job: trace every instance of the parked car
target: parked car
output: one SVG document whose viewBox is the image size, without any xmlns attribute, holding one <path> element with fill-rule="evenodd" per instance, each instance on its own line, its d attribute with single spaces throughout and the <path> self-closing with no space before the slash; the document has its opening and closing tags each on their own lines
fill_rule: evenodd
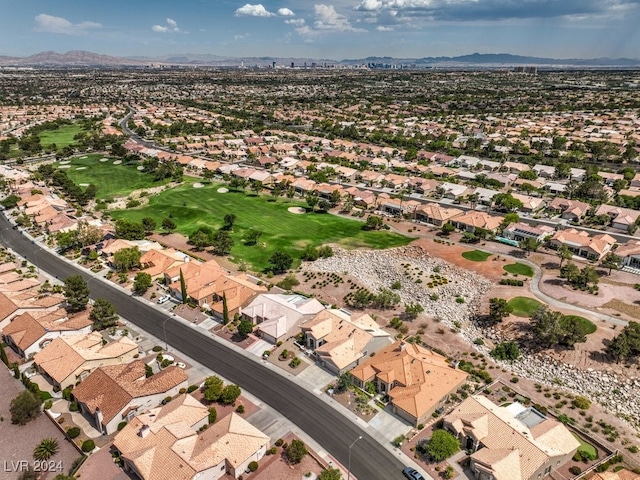
<svg viewBox="0 0 640 480">
<path fill-rule="evenodd" d="M 162 304 L 169 300 L 170 299 L 170 295 L 164 295 L 160 297 L 159 298 L 157 301 L 158 304 Z"/>
<path fill-rule="evenodd" d="M 423 476 L 417 471 L 414 469 L 410 467 L 405 467 L 402 472 L 405 477 L 410 480 L 425 480 Z"/>
</svg>

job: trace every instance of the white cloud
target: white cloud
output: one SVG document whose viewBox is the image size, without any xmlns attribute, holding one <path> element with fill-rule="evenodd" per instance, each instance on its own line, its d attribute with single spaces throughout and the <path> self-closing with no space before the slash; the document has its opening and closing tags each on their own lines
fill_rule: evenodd
<svg viewBox="0 0 640 480">
<path fill-rule="evenodd" d="M 305 20 L 301 18 L 296 18 L 298 19 L 288 19 L 284 21 L 284 23 L 297 26 L 301 26 L 305 24 Z"/>
<path fill-rule="evenodd" d="M 233 39 L 237 42 L 245 39 L 249 37 L 251 35 L 248 33 L 244 33 L 246 34 L 242 34 L 234 35 Z"/>
<path fill-rule="evenodd" d="M 376 27 L 376 30 L 382 32 L 387 32 L 394 31 L 394 27 L 384 26 L 381 25 Z"/>
<path fill-rule="evenodd" d="M 86 21 L 75 24 L 62 17 L 58 17 L 46 14 L 38 14 L 34 19 L 36 31 L 51 33 L 73 35 L 85 35 L 88 31 L 102 28 L 102 25 L 96 22 Z"/>
<path fill-rule="evenodd" d="M 314 7 L 315 20 L 312 27 L 304 25 L 295 30 L 302 35 L 308 35 L 319 34 L 325 32 L 362 32 L 366 30 L 356 28 L 352 26 L 347 16 L 338 13 L 333 5 L 317 4 Z"/>
<path fill-rule="evenodd" d="M 280 16 L 295 16 L 295 14 L 293 11 L 288 8 L 280 8 L 279 10 L 278 8 L 277 14 Z"/>
<path fill-rule="evenodd" d="M 276 15 L 269 11 L 261 4 L 256 4 L 254 5 L 250 4 L 246 4 L 235 11 L 235 16 L 242 16 L 265 17 L 271 17 Z"/>
<path fill-rule="evenodd" d="M 166 18 L 166 25 L 153 25 L 152 28 L 153 31 L 159 33 L 189 33 L 184 31 L 179 28 L 176 21 L 170 18 Z"/>
</svg>

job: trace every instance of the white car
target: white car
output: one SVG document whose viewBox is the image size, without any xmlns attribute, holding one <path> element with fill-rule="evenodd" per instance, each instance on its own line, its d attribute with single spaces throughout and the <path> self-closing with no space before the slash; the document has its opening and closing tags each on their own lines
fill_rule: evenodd
<svg viewBox="0 0 640 480">
<path fill-rule="evenodd" d="M 157 301 L 158 304 L 162 304 L 169 300 L 170 299 L 170 295 L 162 295 Z"/>
</svg>

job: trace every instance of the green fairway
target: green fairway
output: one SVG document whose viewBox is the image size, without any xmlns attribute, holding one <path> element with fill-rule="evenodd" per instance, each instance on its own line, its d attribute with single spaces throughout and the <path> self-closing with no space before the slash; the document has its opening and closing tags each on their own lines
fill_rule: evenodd
<svg viewBox="0 0 640 480">
<path fill-rule="evenodd" d="M 592 334 L 597 330 L 597 326 L 591 321 L 583 317 L 574 315 L 565 316 L 563 320 L 567 321 L 568 320 L 576 320 L 582 327 L 586 334 Z"/>
<path fill-rule="evenodd" d="M 166 184 L 170 180 L 154 181 L 153 175 L 136 170 L 137 165 L 114 164 L 115 159 L 110 158 L 104 162 L 99 161 L 106 157 L 102 154 L 88 154 L 85 158 L 75 157 L 69 159 L 70 168 L 65 168 L 68 177 L 77 184 L 95 184 L 97 188 L 97 200 L 121 196 L 125 196 L 135 190 L 154 187 Z M 56 162 L 54 166 L 59 167 L 64 166 Z"/>
<path fill-rule="evenodd" d="M 540 302 L 532 298 L 526 297 L 514 297 L 507 302 L 513 309 L 513 314 L 520 317 L 529 317 L 537 309 L 543 305 Z"/>
<path fill-rule="evenodd" d="M 280 199 L 276 202 L 267 202 L 267 196 L 260 197 L 239 192 L 218 193 L 217 189 L 223 185 L 214 184 L 195 189 L 190 181 L 181 186 L 165 191 L 150 198 L 149 205 L 139 209 L 114 211 L 112 215 L 115 219 L 125 218 L 139 223 L 143 217 L 155 218 L 159 229 L 162 219 L 170 216 L 176 222 L 178 232 L 188 235 L 199 227 L 206 226 L 216 229 L 222 227 L 224 215 L 233 214 L 237 217 L 231 235 L 236 243 L 230 253 L 237 259 L 241 259 L 252 265 L 255 270 L 264 270 L 268 265 L 268 259 L 275 250 L 289 251 L 294 257 L 299 258 L 306 245 L 319 245 L 335 243 L 347 248 L 365 247 L 379 249 L 407 245 L 412 239 L 386 231 L 363 231 L 361 222 L 328 214 L 316 213 L 294 214 L 287 211 L 290 206 L 306 206 L 303 202 Z M 242 239 L 251 228 L 264 232 L 257 245 L 245 246 Z"/>
<path fill-rule="evenodd" d="M 468 251 L 461 254 L 465 259 L 476 262 L 482 262 L 487 260 L 492 254 L 490 253 L 485 252 L 477 250 L 472 250 L 474 251 Z"/>
<path fill-rule="evenodd" d="M 39 136 L 41 145 L 45 148 L 52 144 L 55 144 L 58 150 L 66 146 L 76 143 L 74 136 L 84 130 L 80 125 L 73 125 L 64 125 L 55 130 L 49 130 L 42 132 Z"/>
<path fill-rule="evenodd" d="M 509 273 L 519 275 L 523 275 L 529 277 L 533 277 L 535 271 L 529 266 L 518 262 L 518 263 L 511 264 L 503 266 L 503 269 Z"/>
</svg>

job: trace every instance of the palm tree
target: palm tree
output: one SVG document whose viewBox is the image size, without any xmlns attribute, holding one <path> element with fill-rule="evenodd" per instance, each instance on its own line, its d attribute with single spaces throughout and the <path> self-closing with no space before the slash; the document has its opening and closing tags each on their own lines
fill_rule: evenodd
<svg viewBox="0 0 640 480">
<path fill-rule="evenodd" d="M 34 459 L 39 460 L 47 460 L 56 454 L 59 450 L 59 446 L 57 440 L 53 438 L 44 438 L 35 448 L 33 454 Z"/>
</svg>

